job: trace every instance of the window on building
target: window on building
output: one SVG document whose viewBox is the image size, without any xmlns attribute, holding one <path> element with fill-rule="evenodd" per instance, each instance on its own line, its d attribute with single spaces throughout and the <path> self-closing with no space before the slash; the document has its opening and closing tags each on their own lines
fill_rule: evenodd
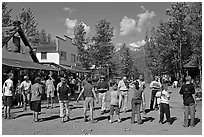
<svg viewBox="0 0 204 137">
<path fill-rule="evenodd" d="M 41 52 L 41 59 L 47 59 L 47 52 Z"/>
<path fill-rule="evenodd" d="M 60 54 L 60 59 L 62 60 L 66 60 L 66 52 L 65 51 L 61 51 Z"/>
<path fill-rule="evenodd" d="M 76 55 L 75 54 L 71 54 L 71 62 L 76 62 Z"/>
</svg>

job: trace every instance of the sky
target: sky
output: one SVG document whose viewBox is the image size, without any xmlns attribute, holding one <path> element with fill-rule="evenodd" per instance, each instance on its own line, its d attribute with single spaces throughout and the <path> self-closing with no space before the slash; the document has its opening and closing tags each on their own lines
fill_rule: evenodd
<svg viewBox="0 0 204 137">
<path fill-rule="evenodd" d="M 45 29 L 46 32 L 51 34 L 52 40 L 57 36 L 64 37 L 64 34 L 68 36 L 73 37 L 73 28 L 77 22 L 81 21 L 84 23 L 85 29 L 87 33 L 86 37 L 92 37 L 95 33 L 95 26 L 100 19 L 105 19 L 110 22 L 114 29 L 114 35 L 112 41 L 116 46 L 120 46 L 123 42 L 130 47 L 135 48 L 144 45 L 145 33 L 147 30 L 151 31 L 152 27 L 155 27 L 159 25 L 159 21 L 168 18 L 165 14 L 166 9 L 171 8 L 171 2 L 75 2 L 77 3 L 71 2 L 8 2 L 7 8 L 12 10 L 11 15 L 13 19 L 16 19 L 16 15 L 20 12 L 22 8 L 28 9 L 29 7 L 35 14 L 35 19 L 38 24 L 37 30 Z"/>
</svg>

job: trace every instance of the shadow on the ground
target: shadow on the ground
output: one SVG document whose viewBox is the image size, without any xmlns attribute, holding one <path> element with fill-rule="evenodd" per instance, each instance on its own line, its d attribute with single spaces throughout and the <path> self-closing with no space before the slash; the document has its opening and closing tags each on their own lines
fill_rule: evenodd
<svg viewBox="0 0 204 137">
<path fill-rule="evenodd" d="M 125 112 L 131 112 L 132 110 L 133 109 L 129 109 Z"/>
<path fill-rule="evenodd" d="M 200 121 L 200 119 L 199 118 L 195 118 L 195 125 L 197 125 Z"/>
<path fill-rule="evenodd" d="M 70 119 L 71 121 L 81 119 L 85 118 L 83 116 L 79 116 L 79 117 L 72 118 Z"/>
<path fill-rule="evenodd" d="M 20 113 L 25 111 L 22 110 L 20 111 L 11 112 L 15 114 L 16 113 Z"/>
<path fill-rule="evenodd" d="M 194 122 L 195 126 L 200 122 L 200 119 L 199 118 L 195 118 Z M 188 119 L 188 125 L 190 125 L 190 120 L 192 119 Z"/>
<path fill-rule="evenodd" d="M 109 120 L 109 116 L 100 116 L 102 117 L 95 118 L 95 120 L 100 121 L 107 120 L 105 119 Z"/>
<path fill-rule="evenodd" d="M 73 109 L 83 108 L 83 106 L 73 106 L 75 107 L 72 106 L 70 109 L 74 110 Z"/>
<path fill-rule="evenodd" d="M 95 107 L 94 110 L 98 110 L 102 108 L 100 107 Z"/>
<path fill-rule="evenodd" d="M 149 109 L 145 109 L 145 112 L 146 114 L 154 110 Z"/>
<path fill-rule="evenodd" d="M 46 121 L 53 120 L 61 117 L 58 115 L 53 115 L 55 116 L 45 117 L 47 118 L 42 118 L 42 121 Z"/>
<path fill-rule="evenodd" d="M 17 115 L 15 118 L 15 119 L 18 118 L 25 116 L 29 116 L 34 114 L 32 113 L 25 113 L 23 114 Z"/>
<path fill-rule="evenodd" d="M 177 117 L 172 117 L 171 116 L 170 121 L 171 126 L 174 122 L 175 121 L 177 120 Z M 168 121 L 166 119 L 166 122 L 165 120 L 163 124 L 164 124 Z"/>
<path fill-rule="evenodd" d="M 144 122 L 150 122 L 154 121 L 155 118 L 151 117 L 142 117 L 145 118 L 141 120 Z"/>
<path fill-rule="evenodd" d="M 131 117 L 125 117 L 127 118 L 123 118 L 122 117 L 121 122 L 125 121 L 129 119 L 131 119 Z"/>
</svg>

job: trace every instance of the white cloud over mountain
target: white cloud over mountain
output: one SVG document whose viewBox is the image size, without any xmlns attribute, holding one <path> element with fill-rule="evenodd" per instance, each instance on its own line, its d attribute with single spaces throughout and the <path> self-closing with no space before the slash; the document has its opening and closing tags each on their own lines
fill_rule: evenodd
<svg viewBox="0 0 204 137">
<path fill-rule="evenodd" d="M 138 14 L 136 19 L 130 18 L 129 18 L 126 16 L 125 15 L 120 23 L 120 35 L 124 36 L 125 35 L 129 35 L 137 33 L 137 32 L 141 32 L 143 28 L 143 26 L 147 25 L 154 16 L 156 16 L 156 13 L 155 15 L 154 11 L 149 12 L 147 9 L 144 13 Z M 142 9 L 145 10 L 144 6 L 141 6 Z"/>
<path fill-rule="evenodd" d="M 64 7 L 63 10 L 66 11 L 67 11 L 71 14 L 76 11 L 78 10 L 76 9 L 72 9 L 68 7 Z"/>
<path fill-rule="evenodd" d="M 73 20 L 72 20 L 68 18 L 65 20 L 65 26 L 67 26 L 67 35 L 72 38 L 74 37 L 74 28 L 77 24 L 78 23 L 77 19 Z M 89 34 L 90 30 L 90 26 L 86 25 L 83 21 L 84 28 L 86 32 L 86 36 Z"/>
<path fill-rule="evenodd" d="M 134 42 L 129 44 L 131 47 L 138 48 L 142 46 L 146 43 L 145 40 L 141 40 L 141 41 Z"/>
</svg>

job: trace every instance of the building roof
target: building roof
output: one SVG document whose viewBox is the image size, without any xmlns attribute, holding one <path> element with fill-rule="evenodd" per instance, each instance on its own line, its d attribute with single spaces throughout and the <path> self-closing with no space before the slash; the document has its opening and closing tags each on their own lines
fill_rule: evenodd
<svg viewBox="0 0 204 137">
<path fill-rule="evenodd" d="M 36 53 L 46 52 L 49 53 L 57 53 L 57 48 L 56 44 L 52 43 L 48 44 L 39 45 L 35 47 L 36 51 Z"/>
<path fill-rule="evenodd" d="M 186 64 L 182 67 L 184 68 L 198 68 L 198 64 L 196 63 L 196 59 L 193 59 L 191 60 Z"/>
</svg>

